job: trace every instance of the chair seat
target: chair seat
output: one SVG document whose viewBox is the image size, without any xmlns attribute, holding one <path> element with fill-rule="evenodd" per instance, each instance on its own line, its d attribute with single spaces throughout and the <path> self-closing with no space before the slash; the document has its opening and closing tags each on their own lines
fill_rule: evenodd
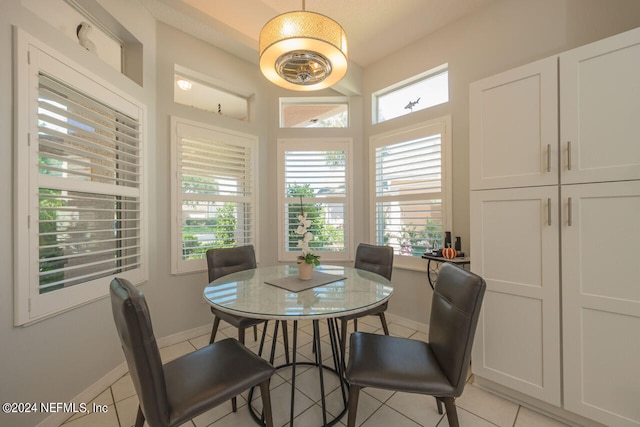
<svg viewBox="0 0 640 427">
<path fill-rule="evenodd" d="M 243 329 L 251 327 L 265 322 L 266 320 L 243 317 L 234 315 L 211 307 L 211 312 L 216 316 L 237 328 Z"/>
<path fill-rule="evenodd" d="M 388 306 L 388 302 L 383 303 L 383 304 L 368 310 L 359 312 L 354 314 L 339 317 L 340 320 L 350 320 L 359 319 L 366 316 L 373 315 L 377 315 L 386 311 Z"/>
<path fill-rule="evenodd" d="M 169 415 L 170 425 L 178 425 L 219 404 L 270 378 L 275 371 L 273 367 L 234 339 L 225 339 L 169 362 L 163 366 L 169 407 Z"/>
<path fill-rule="evenodd" d="M 349 362 L 346 372 L 346 378 L 349 383 L 362 387 L 370 387 L 394 390 L 413 393 L 427 394 L 442 397 L 454 396 L 455 390 L 439 367 L 438 363 L 428 343 L 416 340 L 361 332 L 356 332 L 351 335 Z"/>
</svg>

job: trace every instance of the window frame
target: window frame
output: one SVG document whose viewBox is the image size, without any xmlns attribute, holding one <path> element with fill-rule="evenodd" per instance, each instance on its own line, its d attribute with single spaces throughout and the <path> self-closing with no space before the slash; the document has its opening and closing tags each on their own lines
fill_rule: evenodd
<svg viewBox="0 0 640 427">
<path fill-rule="evenodd" d="M 448 74 L 449 70 L 448 63 L 445 63 L 419 74 L 379 90 L 372 93 L 372 124 L 374 125 L 382 123 L 425 110 L 444 104 L 450 101 L 449 93 L 450 89 Z M 447 73 L 447 92 L 448 96 L 446 101 L 415 110 L 414 112 L 411 108 L 409 112 L 387 119 L 381 120 L 379 104 L 380 98 L 390 94 L 404 89 L 408 87 L 436 77 L 445 73 Z"/>
<path fill-rule="evenodd" d="M 377 244 L 377 214 L 376 203 L 384 197 L 377 196 L 376 177 L 376 161 L 376 149 L 380 147 L 403 143 L 409 141 L 426 138 L 435 135 L 441 135 L 441 156 L 442 180 L 443 231 L 450 231 L 452 227 L 452 168 L 451 153 L 452 149 L 451 126 L 451 116 L 445 116 L 425 122 L 371 136 L 369 140 L 369 172 L 370 228 L 371 241 Z M 425 262 L 419 257 L 396 254 L 394 261 L 394 267 L 418 271 L 426 271 Z M 402 196 L 402 200 L 423 199 L 429 193 L 418 193 L 412 197 Z M 384 199 L 388 200 L 390 196 L 385 196 Z"/>
<path fill-rule="evenodd" d="M 279 129 L 346 129 L 350 127 L 351 120 L 350 117 L 350 107 L 349 98 L 345 96 L 309 96 L 305 97 L 279 97 Z M 324 106 L 325 105 L 343 105 L 346 110 L 346 126 L 285 126 L 284 109 L 287 106 L 291 107 L 320 106 Z"/>
<path fill-rule="evenodd" d="M 220 138 L 219 141 L 226 144 L 246 147 L 251 150 L 252 157 L 250 163 L 252 171 L 251 194 L 248 198 L 252 207 L 253 217 L 251 222 L 253 231 L 251 242 L 256 249 L 256 255 L 258 259 L 259 227 L 258 180 L 259 173 L 258 164 L 258 137 L 254 135 L 243 133 L 182 118 L 171 116 L 171 123 L 171 250 L 171 274 L 176 275 L 208 270 L 206 258 L 185 260 L 182 255 L 183 248 L 182 231 L 182 203 L 185 199 L 182 195 L 182 181 L 180 173 L 180 139 L 185 134 L 190 133 L 203 137 Z M 212 201 L 234 200 L 239 199 L 232 196 L 209 195 L 198 197 Z"/>
<path fill-rule="evenodd" d="M 286 190 L 285 177 L 285 151 L 315 151 L 324 150 L 331 151 L 344 150 L 346 155 L 345 176 L 345 196 L 341 198 L 328 197 L 316 198 L 322 202 L 330 202 L 334 200 L 339 200 L 345 204 L 344 216 L 344 251 L 318 251 L 321 263 L 336 261 L 347 261 L 352 259 L 353 245 L 353 154 L 353 140 L 349 138 L 282 138 L 277 140 L 277 197 L 278 205 L 277 209 L 278 233 L 278 262 L 295 262 L 297 257 L 301 253 L 286 250 L 287 239 L 286 214 L 287 197 L 285 195 Z"/>
<path fill-rule="evenodd" d="M 114 196 L 132 196 L 139 202 L 139 249 L 136 255 L 141 260 L 138 267 L 128 271 L 120 272 L 116 274 L 138 285 L 148 279 L 147 226 L 146 162 L 147 134 L 146 106 L 140 101 L 89 71 L 42 42 L 18 28 L 14 28 L 15 41 L 14 74 L 15 95 L 14 106 L 16 113 L 15 119 L 14 182 L 14 324 L 25 326 L 99 299 L 108 296 L 108 278 L 116 275 L 102 277 L 46 293 L 40 293 L 39 274 L 39 190 L 41 182 L 39 177 L 38 108 L 40 72 L 56 78 L 79 91 L 119 111 L 137 119 L 139 124 L 139 148 L 140 158 L 137 171 L 140 175 L 139 189 L 133 190 L 124 187 L 117 192 L 111 186 L 62 178 L 54 180 L 68 191 L 84 192 Z"/>
</svg>

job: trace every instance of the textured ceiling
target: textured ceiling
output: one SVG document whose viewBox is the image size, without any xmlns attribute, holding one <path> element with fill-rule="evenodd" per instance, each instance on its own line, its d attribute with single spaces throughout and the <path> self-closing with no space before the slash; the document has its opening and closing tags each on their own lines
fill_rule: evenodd
<svg viewBox="0 0 640 427">
<path fill-rule="evenodd" d="M 347 33 L 350 62 L 366 66 L 410 43 L 423 37 L 471 12 L 478 10 L 494 0 L 306 0 L 306 10 L 327 15 L 341 24 Z M 257 53 L 259 32 L 266 22 L 277 15 L 285 12 L 302 9 L 302 0 L 139 0 L 157 19 L 192 35 L 231 51 L 247 60 L 257 62 Z"/>
</svg>

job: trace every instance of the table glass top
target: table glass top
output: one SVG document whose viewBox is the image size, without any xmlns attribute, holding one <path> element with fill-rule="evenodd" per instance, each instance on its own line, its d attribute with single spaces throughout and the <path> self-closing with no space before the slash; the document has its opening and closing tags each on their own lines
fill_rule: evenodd
<svg viewBox="0 0 640 427">
<path fill-rule="evenodd" d="M 314 319 L 335 317 L 360 312 L 384 303 L 392 294 L 393 288 L 390 282 L 382 276 L 363 270 L 339 266 L 323 265 L 316 267 L 317 271 L 347 278 L 299 292 L 293 292 L 264 282 L 288 276 L 298 276 L 297 265 L 279 265 L 270 267 L 260 267 L 235 273 L 219 278 L 208 285 L 204 291 L 204 299 L 218 309 L 231 313 L 248 317 L 270 319 L 284 319 L 307 318 Z"/>
</svg>

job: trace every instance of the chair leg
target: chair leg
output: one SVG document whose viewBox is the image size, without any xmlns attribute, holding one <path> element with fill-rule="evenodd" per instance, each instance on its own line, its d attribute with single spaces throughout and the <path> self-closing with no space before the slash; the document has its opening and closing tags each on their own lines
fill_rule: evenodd
<svg viewBox="0 0 640 427">
<path fill-rule="evenodd" d="M 257 341 L 257 325 L 254 325 L 253 327 L 254 337 L 254 341 Z"/>
<path fill-rule="evenodd" d="M 241 328 L 238 328 L 238 340 L 241 344 L 245 345 L 245 329 Z M 232 405 L 232 410 L 234 413 L 237 412 L 237 399 L 235 396 L 231 399 Z"/>
<path fill-rule="evenodd" d="M 345 359 L 347 334 L 348 320 L 344 319 L 341 319 L 341 324 L 340 345 L 341 359 L 342 367 L 342 371 L 345 372 L 346 370 L 346 363 Z"/>
<path fill-rule="evenodd" d="M 263 415 L 266 427 L 272 427 L 273 425 L 272 408 L 270 394 L 270 381 L 271 380 L 267 379 L 260 384 L 261 395 L 263 406 Z"/>
<path fill-rule="evenodd" d="M 380 317 L 380 318 L 383 330 L 385 335 L 390 335 L 389 332 L 388 326 L 386 321 L 386 317 L 384 312 L 382 312 L 377 315 Z"/>
<path fill-rule="evenodd" d="M 289 352 L 289 345 L 288 334 L 287 321 L 282 321 L 282 329 L 284 345 L 285 357 L 286 363 L 288 364 L 290 363 Z"/>
<path fill-rule="evenodd" d="M 238 328 L 238 341 L 244 345 L 245 343 L 245 329 L 241 328 Z"/>
<path fill-rule="evenodd" d="M 354 327 L 354 331 L 355 333 L 358 329 L 358 320 L 357 318 L 353 320 Z"/>
<path fill-rule="evenodd" d="M 351 384 L 349 387 L 349 392 L 348 415 L 348 420 L 347 427 L 355 427 L 356 425 L 357 411 L 359 395 L 360 389 L 361 387 Z"/>
<path fill-rule="evenodd" d="M 442 405 L 442 401 L 438 398 L 436 396 L 435 400 L 436 399 L 438 414 L 442 415 L 443 413 Z"/>
<path fill-rule="evenodd" d="M 220 322 L 220 318 L 216 316 L 215 316 L 211 334 L 210 339 L 210 344 L 214 342 Z"/>
<path fill-rule="evenodd" d="M 135 427 L 143 427 L 145 420 L 145 418 L 140 406 L 138 408 L 135 424 Z"/>
<path fill-rule="evenodd" d="M 443 403 L 444 402 L 446 410 L 448 422 L 450 427 L 459 427 L 459 423 L 454 398 L 450 397 L 442 398 Z"/>
</svg>

